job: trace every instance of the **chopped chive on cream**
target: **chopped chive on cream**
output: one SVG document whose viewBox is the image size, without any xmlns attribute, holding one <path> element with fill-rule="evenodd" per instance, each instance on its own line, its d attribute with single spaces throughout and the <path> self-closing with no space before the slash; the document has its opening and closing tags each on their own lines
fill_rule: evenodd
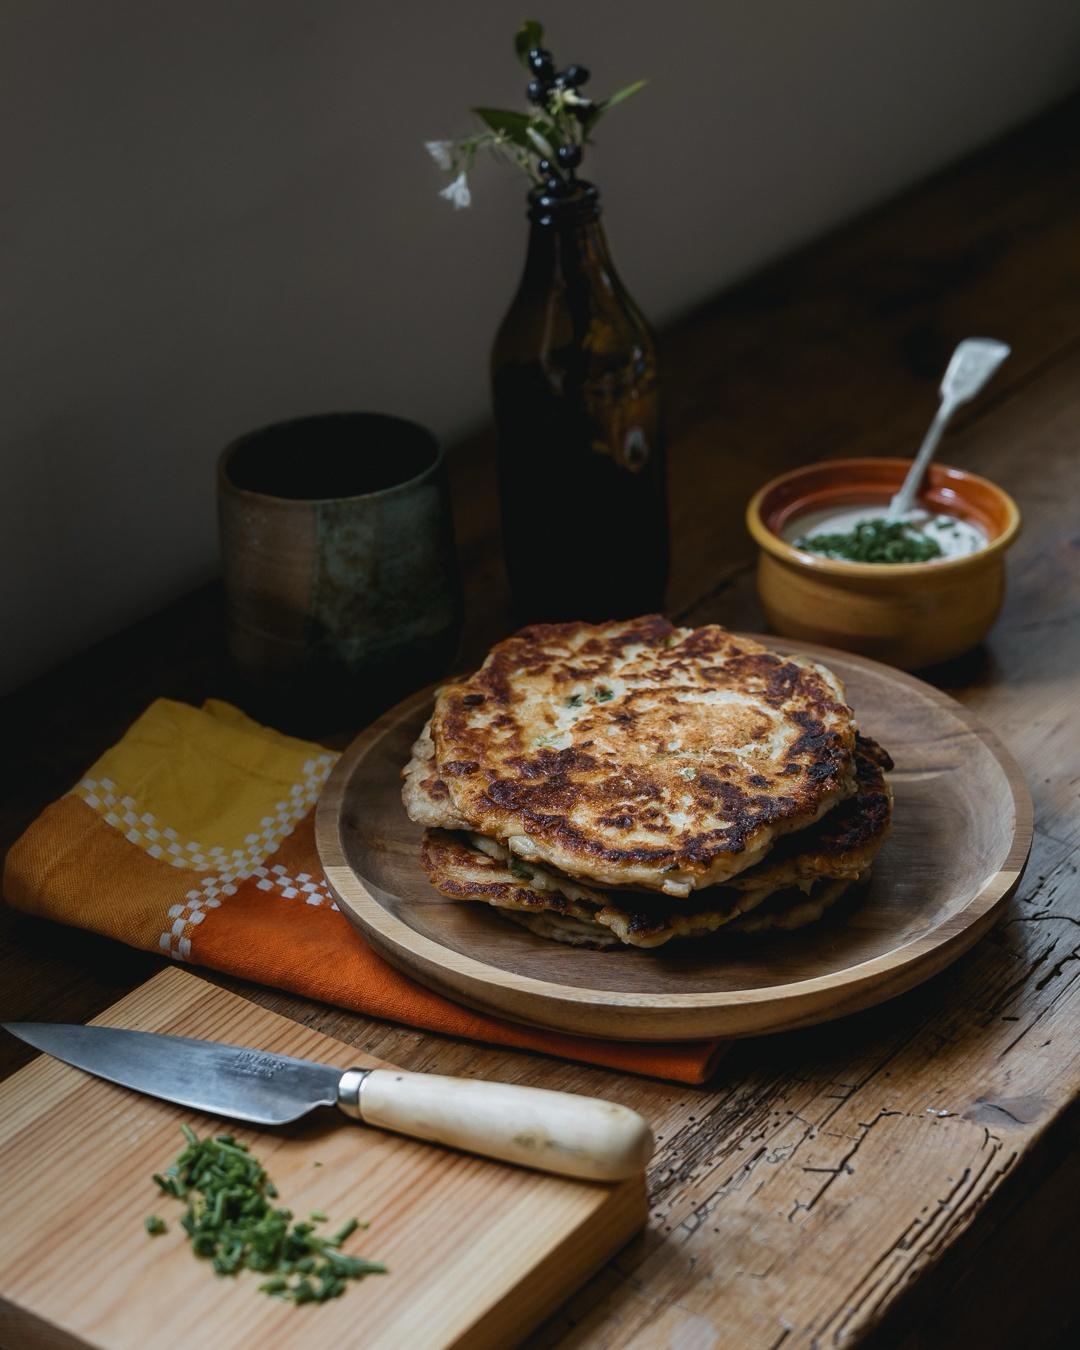
<svg viewBox="0 0 1080 1350">
<path fill-rule="evenodd" d="M 384 1265 L 338 1251 L 343 1241 L 362 1225 L 353 1218 L 332 1237 L 321 1237 L 314 1229 L 328 1218 L 320 1209 L 312 1211 L 308 1222 L 293 1222 L 293 1211 L 270 1204 L 279 1194 L 262 1167 L 245 1146 L 230 1135 L 200 1138 L 186 1124 L 182 1129 L 186 1145 L 173 1166 L 152 1178 L 162 1192 L 187 1203 L 179 1221 L 196 1255 L 209 1261 L 217 1275 L 231 1276 L 246 1268 L 270 1276 L 257 1286 L 262 1292 L 296 1303 L 324 1302 L 343 1293 L 348 1281 L 387 1271 Z M 153 1214 L 143 1224 L 150 1235 L 166 1232 L 165 1220 Z"/>
<path fill-rule="evenodd" d="M 882 518 L 858 521 L 850 531 L 809 535 L 795 540 L 795 547 L 831 558 L 859 562 L 884 563 L 901 563 L 930 561 L 945 556 L 938 542 L 905 521 L 891 522 Z"/>
<path fill-rule="evenodd" d="M 595 692 L 594 697 L 596 702 L 601 703 L 609 701 L 614 698 L 614 693 L 610 688 L 600 687 Z"/>
</svg>

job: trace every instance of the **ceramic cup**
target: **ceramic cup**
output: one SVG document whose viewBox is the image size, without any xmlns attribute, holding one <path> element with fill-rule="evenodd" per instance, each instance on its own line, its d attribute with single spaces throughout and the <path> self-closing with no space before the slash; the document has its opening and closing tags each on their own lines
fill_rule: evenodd
<svg viewBox="0 0 1080 1350">
<path fill-rule="evenodd" d="M 461 595 L 444 456 L 433 435 L 415 423 L 374 413 L 340 413 L 308 417 L 273 425 L 240 437 L 224 450 L 218 463 L 218 498 L 229 654 L 250 706 L 289 728 L 349 727 L 446 671 L 456 654 L 461 622 Z"/>
</svg>

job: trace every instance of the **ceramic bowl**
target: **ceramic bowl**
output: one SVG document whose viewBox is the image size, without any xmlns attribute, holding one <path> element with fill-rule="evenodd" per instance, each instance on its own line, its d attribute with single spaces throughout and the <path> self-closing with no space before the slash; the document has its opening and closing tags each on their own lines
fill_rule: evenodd
<svg viewBox="0 0 1080 1350">
<path fill-rule="evenodd" d="M 800 550 L 781 538 L 786 525 L 807 511 L 879 504 L 885 508 L 907 473 L 911 461 L 897 458 L 866 458 L 815 462 L 769 481 L 749 502 L 746 518 L 749 531 L 759 546 L 758 591 L 768 621 L 777 633 L 845 649 L 909 670 L 951 659 L 982 641 L 998 615 L 1005 591 L 1005 554 L 1020 529 L 1020 512 L 1010 496 L 990 481 L 954 467 L 932 463 L 918 504 L 938 513 L 956 515 L 980 527 L 988 537 L 987 547 L 966 556 L 926 563 L 858 563 L 829 559 Z"/>
</svg>

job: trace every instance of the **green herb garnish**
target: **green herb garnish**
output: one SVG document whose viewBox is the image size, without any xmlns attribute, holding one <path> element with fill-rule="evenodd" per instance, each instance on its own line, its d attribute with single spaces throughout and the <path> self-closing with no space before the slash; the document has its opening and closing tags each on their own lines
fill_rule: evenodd
<svg viewBox="0 0 1080 1350">
<path fill-rule="evenodd" d="M 244 1144 L 229 1135 L 200 1138 L 187 1125 L 181 1127 L 187 1145 L 167 1172 L 152 1177 L 162 1193 L 187 1202 L 180 1222 L 196 1255 L 209 1260 L 217 1275 L 234 1275 L 244 1268 L 270 1275 L 258 1287 L 262 1292 L 298 1303 L 324 1302 L 343 1293 L 349 1280 L 387 1271 L 385 1265 L 341 1253 L 339 1247 L 361 1224 L 353 1218 L 329 1239 L 315 1233 L 316 1224 L 327 1220 L 321 1210 L 312 1211 L 310 1222 L 292 1223 L 293 1212 L 270 1204 L 278 1193 L 266 1173 Z M 165 1221 L 155 1215 L 145 1220 L 146 1232 L 156 1234 L 166 1231 Z"/>
<path fill-rule="evenodd" d="M 596 702 L 601 703 L 609 701 L 614 698 L 614 693 L 610 688 L 599 687 L 595 692 L 594 697 Z"/>
<path fill-rule="evenodd" d="M 807 536 L 797 539 L 794 547 L 829 557 L 850 561 L 874 563 L 905 563 L 930 561 L 943 556 L 943 551 L 939 543 L 903 521 L 890 522 L 882 518 L 858 522 L 851 531 Z"/>
<path fill-rule="evenodd" d="M 581 694 L 574 694 L 566 700 L 566 707 L 572 709 L 581 708 L 583 701 Z"/>
<path fill-rule="evenodd" d="M 528 868 L 515 856 L 511 855 L 508 861 L 508 869 L 513 876 L 520 880 L 529 881 L 533 880 L 533 872 Z"/>
</svg>

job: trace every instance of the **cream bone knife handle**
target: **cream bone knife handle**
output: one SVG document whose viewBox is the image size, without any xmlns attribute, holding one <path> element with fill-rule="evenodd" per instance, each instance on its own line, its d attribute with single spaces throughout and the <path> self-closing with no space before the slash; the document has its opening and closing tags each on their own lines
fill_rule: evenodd
<svg viewBox="0 0 1080 1350">
<path fill-rule="evenodd" d="M 351 1069 L 342 1074 L 338 1105 L 347 1115 L 365 1124 L 547 1172 L 600 1181 L 615 1181 L 641 1173 L 653 1152 L 653 1137 L 646 1120 L 629 1108 L 597 1098 L 516 1085 L 388 1069 Z"/>
</svg>

